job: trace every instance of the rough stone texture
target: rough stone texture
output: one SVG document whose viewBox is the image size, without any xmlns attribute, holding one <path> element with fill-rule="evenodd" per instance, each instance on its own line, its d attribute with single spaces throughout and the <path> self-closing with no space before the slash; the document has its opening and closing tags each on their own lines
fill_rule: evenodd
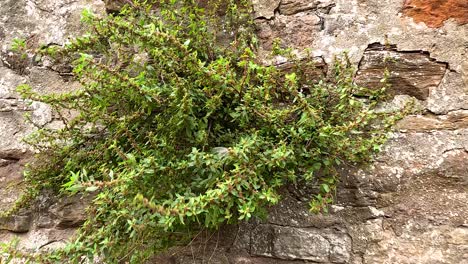
<svg viewBox="0 0 468 264">
<path fill-rule="evenodd" d="M 431 90 L 428 100 L 428 104 L 427 109 L 435 114 L 446 114 L 452 111 L 456 111 L 461 109 L 468 110 L 468 83 L 464 83 L 462 77 L 460 73 L 455 71 L 447 71 L 440 85 L 435 89 Z M 468 77 L 468 72 L 464 71 L 466 72 L 461 73 Z"/>
<path fill-rule="evenodd" d="M 292 16 L 279 15 L 270 20 L 263 19 L 257 23 L 258 31 L 258 36 L 263 46 L 269 49 L 272 45 L 274 40 L 281 35 L 284 45 L 289 45 L 294 43 L 302 47 L 306 47 L 310 43 L 314 41 L 316 32 L 318 32 L 323 25 L 322 20 L 314 11 L 308 11 L 310 12 L 299 13 Z"/>
<path fill-rule="evenodd" d="M 17 233 L 21 233 L 28 232 L 30 228 L 31 220 L 31 219 L 30 215 L 19 215 L 17 216 L 8 217 L 4 218 L 0 218 L 0 230 L 5 230 Z"/>
<path fill-rule="evenodd" d="M 107 12 L 119 12 L 124 5 L 130 3 L 126 0 L 104 0 L 105 6 Z"/>
<path fill-rule="evenodd" d="M 468 128 L 468 110 L 458 110 L 456 111 L 452 111 L 445 115 L 434 115 L 428 114 L 423 116 L 421 115 L 414 115 L 408 116 L 398 123 L 398 128 L 401 130 L 409 131 L 413 132 L 417 131 L 422 132 L 428 132 L 436 130 L 451 130 L 464 129 Z"/>
<path fill-rule="evenodd" d="M 42 214 L 40 223 L 46 224 L 44 225 L 48 225 L 52 222 L 56 225 L 54 226 L 60 229 L 65 228 L 70 228 L 79 227 L 86 219 L 86 208 L 92 197 L 82 197 L 76 196 L 72 197 L 66 197 L 58 201 L 54 201 L 52 206 L 47 208 L 49 215 L 50 219 L 44 219 Z"/>
<path fill-rule="evenodd" d="M 302 77 L 303 77 L 310 81 L 317 82 L 327 76 L 328 66 L 321 57 L 317 57 L 313 58 L 309 58 L 303 59 L 299 62 L 303 65 L 309 65 L 303 73 Z M 293 71 L 293 64 L 289 62 L 281 62 L 276 64 L 276 66 L 283 74 L 283 76 Z"/>
<path fill-rule="evenodd" d="M 356 82 L 373 87 L 377 85 L 386 66 L 391 71 L 392 99 L 381 106 L 380 111 L 391 111 L 414 99 L 416 111 L 401 121 L 391 138 L 372 164 L 367 167 L 343 169 L 341 185 L 337 194 L 338 203 L 331 207 L 330 215 L 313 215 L 308 212 L 308 198 L 314 193 L 315 187 L 304 183 L 289 186 L 281 191 L 283 199 L 277 206 L 270 208 L 268 217 L 262 220 L 256 219 L 238 226 L 227 226 L 216 232 L 204 232 L 187 247 L 175 248 L 151 261 L 158 264 L 227 263 L 231 264 L 366 263 L 448 263 L 468 263 L 468 26 L 466 22 L 466 1 L 341 0 L 286 0 L 270 1 L 256 0 L 255 5 L 257 27 L 261 46 L 260 55 L 267 53 L 274 39 L 279 37 L 284 45 L 293 45 L 301 56 L 302 48 L 309 48 L 319 63 L 306 74 L 312 76 L 325 75 L 334 55 L 346 50 L 357 69 Z M 0 210 L 5 210 L 21 192 L 21 169 L 32 153 L 20 139 L 34 129 L 22 120 L 23 113 L 30 112 L 38 126 L 54 122 L 54 115 L 46 105 L 27 103 L 19 99 L 14 89 L 19 83 L 30 83 L 36 90 L 46 93 L 78 88 L 67 78 L 67 65 L 34 64 L 29 56 L 26 61 L 18 60 L 8 47 L 14 37 L 25 37 L 32 48 L 39 43 L 63 44 L 69 36 L 81 31 L 78 22 L 80 9 L 86 6 L 103 13 L 107 7 L 99 0 L 60 1 L 56 0 L 4 0 L 0 7 Z M 31 249 L 53 248 L 61 246 L 85 217 L 84 208 L 92 197 L 56 198 L 45 193 L 33 210 L 8 219 L 0 219 L 0 242 L 17 236 L 21 239 L 21 246 Z M 281 58 L 275 58 L 286 73 L 290 65 Z"/>
<path fill-rule="evenodd" d="M 291 0 L 282 0 L 281 3 L 279 11 L 281 15 L 293 15 L 299 13 L 299 12 L 303 12 L 311 10 L 318 10 L 323 11 L 329 9 L 334 6 L 334 2 L 332 1 L 323 0 L 313 1 Z"/>
<path fill-rule="evenodd" d="M 390 73 L 388 80 L 391 86 L 390 93 L 394 94 L 406 94 L 421 100 L 427 100 L 430 91 L 438 87 L 444 76 L 447 66 L 446 64 L 438 62 L 430 58 L 428 54 L 420 51 L 410 52 L 412 51 L 402 52 L 398 52 L 395 46 L 376 44 L 371 44 L 365 51 L 362 59 L 359 65 L 359 70 L 356 77 L 356 82 L 365 87 L 378 88 L 382 86 L 381 81 L 386 69 Z"/>
<path fill-rule="evenodd" d="M 282 0 L 253 0 L 252 2 L 254 6 L 255 15 L 254 13 L 255 18 L 263 18 L 270 19 L 275 16 L 274 15 L 275 10 L 277 9 L 281 1 Z"/>
<path fill-rule="evenodd" d="M 346 233 L 339 233 L 324 229 L 297 228 L 293 227 L 287 227 L 271 225 L 258 225 L 252 232 L 252 240 L 258 242 L 252 243 L 251 254 L 259 256 L 272 257 L 283 259 L 292 259 L 307 260 L 317 262 L 324 262 L 345 263 L 349 261 L 350 255 L 350 239 Z"/>
<path fill-rule="evenodd" d="M 442 26 L 445 21 L 452 18 L 460 24 L 464 24 L 468 23 L 468 2 L 465 0 L 406 0 L 404 4 L 403 11 L 404 14 L 413 18 L 417 22 L 423 22 L 430 27 L 438 27 Z"/>
</svg>

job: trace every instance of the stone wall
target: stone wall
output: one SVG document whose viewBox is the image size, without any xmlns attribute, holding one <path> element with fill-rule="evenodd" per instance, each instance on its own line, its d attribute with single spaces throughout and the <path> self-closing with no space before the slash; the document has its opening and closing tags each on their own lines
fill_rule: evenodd
<svg viewBox="0 0 468 264">
<path fill-rule="evenodd" d="M 34 130 L 34 126 L 25 123 L 23 116 L 27 113 L 31 114 L 32 120 L 36 126 L 53 125 L 57 118 L 48 106 L 37 102 L 29 104 L 21 100 L 15 90 L 16 86 L 23 83 L 28 83 L 38 92 L 45 93 L 65 91 L 78 88 L 79 85 L 70 81 L 69 67 L 65 65 L 50 65 L 30 55 L 24 58 L 10 50 L 11 45 L 14 38 L 26 39 L 27 48 L 33 49 L 42 44 L 51 45 L 60 45 L 66 42 L 69 37 L 80 33 L 80 13 L 85 8 L 91 8 L 100 13 L 105 13 L 105 5 L 99 1 L 78 0 L 2 0 L 0 4 L 0 211 L 7 210 L 20 194 L 24 187 L 21 182 L 23 165 L 30 160 L 33 154 L 26 144 L 22 142 L 22 138 Z M 16 236 L 21 238 L 20 246 L 31 249 L 51 248 L 62 245 L 65 241 L 84 220 L 84 209 L 88 200 L 78 197 L 61 199 L 45 194 L 35 206 L 33 210 L 20 212 L 18 216 L 0 219 L 0 241 L 7 241 Z"/>
<path fill-rule="evenodd" d="M 354 263 L 468 263 L 468 1 L 461 0 L 254 0 L 258 33 L 262 48 L 261 53 L 268 51 L 274 39 L 280 37 L 285 45 L 291 45 L 297 49 L 310 48 L 313 55 L 328 65 L 336 54 L 347 50 L 351 60 L 358 68 L 355 82 L 371 86 L 379 82 L 385 68 L 389 68 L 392 100 L 383 107 L 387 109 L 400 107 L 406 101 L 414 99 L 419 110 L 400 122 L 395 133 L 371 166 L 367 168 L 350 168 L 343 172 L 337 203 L 329 215 L 313 215 L 308 213 L 306 196 L 310 196 L 311 188 L 303 184 L 282 189 L 284 199 L 278 206 L 272 207 L 266 220 L 254 220 L 239 226 L 224 227 L 220 231 L 203 233 L 187 247 L 174 249 L 165 255 L 154 259 L 152 263 L 224 263 L 239 264 Z M 37 103 L 30 105 L 20 100 L 14 90 L 17 84 L 28 83 L 40 92 L 57 92 L 78 87 L 69 79 L 67 66 L 52 65 L 30 58 L 18 58 L 8 49 L 14 36 L 24 38 L 31 47 L 43 43 L 51 45 L 62 44 L 71 36 L 80 33 L 79 18 L 80 10 L 86 6 L 104 14 L 107 6 L 99 0 L 2 0 L 0 9 L 0 211 L 8 208 L 21 191 L 21 168 L 33 155 L 20 139 L 34 129 L 23 122 L 22 113 L 31 112 L 34 122 L 39 126 L 53 123 L 55 118 L 48 106 Z M 60 246 L 83 220 L 83 209 L 88 201 L 81 197 L 61 199 L 45 195 L 32 210 L 8 219 L 0 219 L 0 242 L 19 235 L 23 247 L 37 249 Z M 115 5 L 107 8 L 115 11 Z"/>
</svg>

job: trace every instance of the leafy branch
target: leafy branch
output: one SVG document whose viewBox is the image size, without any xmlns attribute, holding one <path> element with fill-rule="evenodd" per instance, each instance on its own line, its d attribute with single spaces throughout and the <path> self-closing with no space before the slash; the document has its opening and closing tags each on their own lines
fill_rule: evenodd
<svg viewBox="0 0 468 264">
<path fill-rule="evenodd" d="M 64 248 L 48 254 L 30 255 L 35 261 L 80 263 L 100 256 L 110 263 L 124 261 L 139 263 L 169 246 L 190 241 L 191 235 L 203 228 L 216 228 L 223 224 L 249 219 L 280 200 L 278 189 L 286 184 L 302 179 L 319 182 L 320 192 L 311 202 L 311 210 L 315 212 L 325 211 L 333 199 L 339 178 L 336 168 L 344 163 L 360 163 L 368 161 L 384 142 L 391 127 L 403 113 L 382 113 L 375 110 L 386 89 L 369 90 L 353 84 L 353 69 L 346 61 L 346 56 L 337 59 L 328 78 L 320 80 L 306 74 L 306 69 L 313 66 L 293 57 L 289 61 L 295 65 L 292 71 L 285 73 L 273 65 L 263 65 L 255 54 L 256 41 L 250 15 L 252 6 L 246 1 L 212 1 L 203 8 L 193 0 L 176 1 L 134 2 L 116 15 L 100 18 L 87 11 L 82 16 L 90 31 L 63 47 L 54 46 L 41 49 L 41 53 L 54 59 L 72 61 L 74 78 L 82 84 L 82 90 L 62 94 L 38 95 L 29 86 L 22 86 L 17 90 L 27 99 L 48 103 L 58 114 L 73 110 L 75 115 L 60 115 L 64 125 L 59 129 L 41 128 L 27 140 L 42 152 L 28 168 L 25 177 L 30 189 L 6 215 L 15 213 L 21 208 L 28 205 L 46 188 L 64 194 L 91 192 L 96 196 L 88 210 L 88 218 L 73 242 Z M 219 32 L 226 32 L 231 45 L 216 45 Z M 357 99 L 355 94 L 368 94 L 365 99 Z M 276 47 L 274 52 L 291 53 Z"/>
</svg>

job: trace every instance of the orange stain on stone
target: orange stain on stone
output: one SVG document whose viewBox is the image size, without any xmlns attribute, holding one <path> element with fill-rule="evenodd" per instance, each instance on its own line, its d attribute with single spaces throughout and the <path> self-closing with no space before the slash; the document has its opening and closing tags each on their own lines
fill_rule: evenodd
<svg viewBox="0 0 468 264">
<path fill-rule="evenodd" d="M 452 18 L 460 25 L 468 23 L 468 0 L 405 0 L 403 7 L 403 14 L 413 18 L 415 22 L 424 22 L 429 27 L 436 28 L 441 27 L 446 20 Z"/>
</svg>

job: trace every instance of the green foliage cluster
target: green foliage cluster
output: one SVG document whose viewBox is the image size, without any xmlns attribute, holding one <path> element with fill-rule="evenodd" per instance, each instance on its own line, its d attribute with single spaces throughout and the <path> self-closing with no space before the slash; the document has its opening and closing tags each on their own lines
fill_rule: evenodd
<svg viewBox="0 0 468 264">
<path fill-rule="evenodd" d="M 337 183 L 337 165 L 367 161 L 385 140 L 386 135 L 398 116 L 374 111 L 385 90 L 371 91 L 353 84 L 353 70 L 346 61 L 337 59 L 328 78 L 318 81 L 304 70 L 314 66 L 306 60 L 290 59 L 294 66 L 288 73 L 261 63 L 255 54 L 256 42 L 250 16 L 251 8 L 247 1 L 214 1 L 202 7 L 194 0 L 163 0 L 151 4 L 134 1 L 117 15 L 102 18 L 85 11 L 83 20 L 89 27 L 89 33 L 62 47 L 52 46 L 42 50 L 43 56 L 72 61 L 74 77 L 82 84 L 82 89 L 63 94 L 38 95 L 25 85 L 19 89 L 26 99 L 48 103 L 64 123 L 61 129 L 41 128 L 28 140 L 40 153 L 25 173 L 29 190 L 7 214 L 12 214 L 32 201 L 44 189 L 64 194 L 89 193 L 96 196 L 88 210 L 88 218 L 74 241 L 64 248 L 46 256 L 36 256 L 41 262 L 80 263 L 87 259 L 102 257 L 106 263 L 140 263 L 160 250 L 186 240 L 187 236 L 203 227 L 214 228 L 261 214 L 266 206 L 276 204 L 280 198 L 278 191 L 281 186 L 300 180 L 309 180 L 318 183 L 320 192 L 311 202 L 311 211 L 326 210 L 328 203 L 332 202 Z M 219 45 L 221 36 L 230 40 L 230 45 Z"/>
</svg>

